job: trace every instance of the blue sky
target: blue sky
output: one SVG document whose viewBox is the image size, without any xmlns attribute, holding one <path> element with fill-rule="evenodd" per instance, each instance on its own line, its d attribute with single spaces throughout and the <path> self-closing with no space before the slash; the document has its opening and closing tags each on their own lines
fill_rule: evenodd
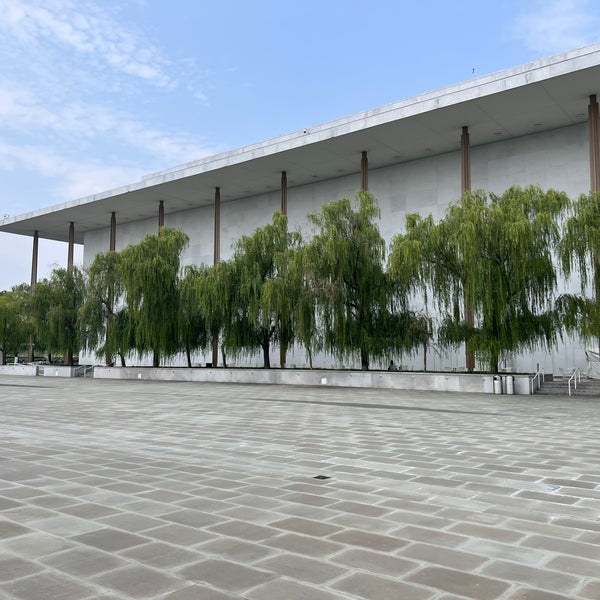
<svg viewBox="0 0 600 600">
<path fill-rule="evenodd" d="M 425 2 L 330 0 L 219 0 L 0 0 L 0 217 L 17 215 L 136 181 L 145 174 L 191 160 L 283 134 L 454 83 L 600 40 L 600 3 L 586 0 Z M 0 290 L 30 279 L 31 239 L 0 233 Z M 40 240 L 39 277 L 47 276 L 53 264 L 66 265 L 67 245 Z"/>
</svg>

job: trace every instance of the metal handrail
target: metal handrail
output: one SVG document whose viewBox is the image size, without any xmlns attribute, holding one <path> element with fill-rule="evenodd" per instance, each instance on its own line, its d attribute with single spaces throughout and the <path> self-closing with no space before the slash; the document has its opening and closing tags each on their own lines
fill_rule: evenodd
<svg viewBox="0 0 600 600">
<path fill-rule="evenodd" d="M 543 369 L 539 369 L 535 374 L 530 381 L 530 387 L 532 396 L 535 392 L 535 389 L 540 389 L 543 382 L 545 382 L 545 374 Z"/>
<path fill-rule="evenodd" d="M 574 388 L 575 392 L 577 388 L 577 383 L 581 381 L 581 369 L 576 367 L 573 371 L 573 372 L 568 381 L 568 393 L 570 397 L 571 395 L 571 382 L 572 380 L 574 384 Z"/>
</svg>

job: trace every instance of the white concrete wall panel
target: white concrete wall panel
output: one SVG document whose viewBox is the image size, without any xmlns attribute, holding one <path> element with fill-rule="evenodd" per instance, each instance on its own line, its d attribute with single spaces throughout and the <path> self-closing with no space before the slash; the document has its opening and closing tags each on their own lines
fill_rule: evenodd
<svg viewBox="0 0 600 600">
<path fill-rule="evenodd" d="M 471 151 L 472 189 L 481 189 L 500 194 L 512 185 L 526 186 L 532 184 L 564 191 L 574 198 L 589 190 L 589 166 L 587 128 L 585 123 L 473 147 Z M 390 166 L 369 169 L 369 189 L 378 200 L 381 211 L 380 229 L 387 242 L 404 228 L 406 213 L 417 212 L 442 217 L 449 203 L 460 198 L 460 163 L 459 132 L 457 132 L 457 151 Z M 249 235 L 257 228 L 271 221 L 273 213 L 280 209 L 279 174 L 274 176 L 273 191 L 233 201 L 223 201 L 227 187 L 222 187 L 221 214 L 221 259 L 228 259 L 232 253 L 232 245 L 243 235 Z M 311 238 L 312 228 L 307 219 L 309 213 L 319 210 L 324 203 L 345 197 L 353 198 L 360 187 L 360 156 L 356 156 L 356 173 L 297 187 L 290 184 L 288 190 L 288 213 L 290 230 L 300 230 L 305 238 Z M 183 264 L 213 264 L 214 206 L 206 206 L 174 214 L 169 213 L 167 200 L 165 206 L 165 225 L 182 229 L 190 237 L 190 243 L 183 256 Z M 512 358 L 512 367 L 530 371 L 539 363 L 549 372 L 572 366 L 585 366 L 583 347 L 578 341 L 567 339 L 554 354 L 540 352 Z M 119 225 L 117 213 L 117 251 L 140 240 L 145 234 L 157 232 L 158 206 L 157 218 Z M 89 265 L 95 254 L 108 250 L 109 219 L 107 215 L 107 228 L 85 234 L 84 264 Z M 428 368 L 460 368 L 464 361 L 463 352 L 451 353 L 431 351 L 428 357 Z M 288 354 L 288 365 L 308 366 L 303 348 L 297 348 Z M 423 368 L 422 352 L 397 361 L 416 369 Z M 342 366 L 335 358 L 315 356 L 315 366 Z M 245 364 L 260 365 L 259 352 Z M 274 350 L 272 364 L 278 364 L 278 351 Z M 293 182 L 293 172 L 288 172 L 288 180 Z"/>
</svg>

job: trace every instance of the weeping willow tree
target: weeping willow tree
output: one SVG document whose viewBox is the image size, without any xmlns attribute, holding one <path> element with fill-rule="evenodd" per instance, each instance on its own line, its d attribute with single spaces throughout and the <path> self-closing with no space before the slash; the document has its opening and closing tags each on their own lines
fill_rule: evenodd
<svg viewBox="0 0 600 600">
<path fill-rule="evenodd" d="M 83 338 L 79 314 L 84 298 L 84 291 L 85 283 L 83 274 L 78 268 L 74 267 L 70 269 L 55 268 L 48 279 L 44 279 L 36 283 L 35 293 L 31 299 L 31 308 L 36 340 L 50 353 L 63 353 L 64 365 L 72 365 L 75 351 L 82 346 Z"/>
<path fill-rule="evenodd" d="M 299 234 L 287 231 L 287 218 L 280 213 L 275 213 L 272 223 L 257 229 L 251 236 L 244 236 L 236 243 L 229 273 L 230 282 L 227 287 L 233 291 L 228 297 L 232 303 L 231 320 L 227 326 L 226 345 L 233 353 L 252 353 L 259 347 L 262 351 L 264 368 L 270 368 L 270 351 L 272 343 L 279 343 L 286 347 L 293 342 L 293 319 L 295 291 L 293 287 L 294 280 L 289 269 L 290 257 L 301 241 Z"/>
<path fill-rule="evenodd" d="M 389 277 L 384 268 L 386 246 L 376 222 L 381 215 L 374 197 L 366 192 L 359 192 L 356 196 L 355 206 L 346 198 L 325 204 L 319 212 L 308 216 L 315 227 L 315 234 L 304 250 L 305 267 L 315 299 L 318 323 L 323 333 L 323 347 L 341 360 L 359 358 L 363 371 L 368 369 L 372 358 L 389 357 L 400 349 L 407 350 L 412 346 L 407 326 L 411 319 L 402 285 Z"/>
<path fill-rule="evenodd" d="M 220 342 L 222 357 L 223 367 L 227 367 L 227 350 L 233 348 L 235 355 L 235 349 L 233 327 L 234 315 L 238 290 L 237 274 L 233 268 L 231 261 L 221 261 L 216 264 L 207 268 L 202 272 L 198 290 L 200 303 L 205 316 L 205 324 L 210 340 Z"/>
<path fill-rule="evenodd" d="M 134 348 L 141 354 L 147 352 L 153 352 L 153 366 L 159 367 L 161 357 L 173 356 L 180 348 L 180 340 L 178 323 L 179 309 L 178 278 L 181 254 L 188 243 L 188 237 L 181 231 L 162 227 L 159 235 L 147 235 L 139 244 L 131 245 L 121 251 L 120 269 L 126 307 L 133 326 L 135 341 Z"/>
<path fill-rule="evenodd" d="M 559 239 L 558 219 L 569 203 L 566 195 L 552 190 L 545 192 L 535 185 L 524 189 L 513 187 L 500 196 L 479 192 L 466 194 L 461 201 L 450 205 L 443 220 L 436 224 L 431 217 L 407 216 L 407 233 L 394 239 L 392 251 L 398 264 L 404 263 L 415 273 L 419 283 L 431 292 L 444 317 L 439 333 L 443 345 L 454 346 L 466 341 L 467 352 L 472 352 L 494 372 L 498 373 L 500 357 L 508 353 L 543 346 L 548 347 L 555 343 L 561 324 L 552 302 L 556 288 L 556 271 L 553 259 L 553 251 Z M 470 327 L 465 321 L 463 310 L 464 305 L 474 307 L 475 325 Z"/>
<path fill-rule="evenodd" d="M 206 319 L 201 300 L 206 268 L 189 265 L 184 268 L 183 275 L 179 282 L 179 317 L 178 322 L 179 326 L 180 344 L 185 351 L 188 368 L 192 366 L 191 355 L 192 351 L 207 348 L 210 339 Z"/>
<path fill-rule="evenodd" d="M 26 347 L 30 331 L 29 322 L 27 318 L 27 308 L 29 301 L 29 294 L 28 289 L 24 286 L 15 286 L 9 291 L 4 291 L 0 292 L 0 364 L 5 366 L 7 356 L 10 352 L 16 357 L 20 351 Z"/>
<path fill-rule="evenodd" d="M 566 220 L 562 239 L 559 245 L 559 252 L 562 271 L 566 276 L 570 276 L 574 270 L 579 274 L 581 294 L 564 294 L 558 300 L 567 330 L 577 333 L 584 341 L 596 340 L 597 350 L 600 343 L 600 192 L 581 196 L 573 204 L 569 216 Z"/>
<path fill-rule="evenodd" d="M 115 354 L 119 354 L 123 367 L 125 362 L 125 356 L 134 344 L 133 331 L 127 315 L 127 309 L 122 306 L 123 287 L 120 269 L 121 263 L 121 255 L 113 251 L 96 255 L 92 263 L 87 270 L 87 278 L 84 302 L 80 312 L 86 349 L 104 354 L 106 366 L 113 364 Z"/>
</svg>

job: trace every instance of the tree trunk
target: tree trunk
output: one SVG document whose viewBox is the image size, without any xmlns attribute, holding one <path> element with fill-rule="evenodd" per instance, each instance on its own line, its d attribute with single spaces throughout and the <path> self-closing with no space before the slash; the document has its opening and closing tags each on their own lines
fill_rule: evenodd
<svg viewBox="0 0 600 600">
<path fill-rule="evenodd" d="M 6 365 L 6 354 L 4 351 L 0 351 L 1 356 L 0 363 L 2 366 Z"/>
<path fill-rule="evenodd" d="M 158 368 L 160 365 L 160 355 L 158 351 L 154 350 L 153 353 L 153 366 L 154 368 Z"/>
<path fill-rule="evenodd" d="M 221 347 L 223 368 L 227 368 L 226 356 L 225 349 L 224 345 Z M 214 364 L 213 366 L 215 366 Z"/>
<path fill-rule="evenodd" d="M 423 346 L 424 355 L 423 358 L 424 371 L 426 372 L 427 370 L 427 343 L 424 343 Z"/>
<path fill-rule="evenodd" d="M 186 352 L 187 364 L 188 368 L 190 368 L 192 367 L 191 356 L 191 351 L 189 347 L 190 346 L 186 346 Z"/>
<path fill-rule="evenodd" d="M 63 364 L 66 366 L 72 366 L 73 364 L 73 351 L 72 349 L 68 349 L 65 353 L 63 359 Z"/>
<path fill-rule="evenodd" d="M 269 341 L 268 341 L 261 343 L 261 344 L 263 351 L 263 368 L 268 369 L 272 368 L 271 367 L 270 362 L 270 345 Z"/>
<path fill-rule="evenodd" d="M 309 364 L 310 369 L 313 369 L 313 365 L 312 352 L 309 347 L 307 350 L 308 354 L 309 362 Z"/>
<path fill-rule="evenodd" d="M 121 367 L 126 367 L 126 362 L 124 354 L 119 352 L 119 355 L 121 363 Z"/>
<path fill-rule="evenodd" d="M 365 371 L 369 370 L 369 356 L 367 351 L 364 347 L 362 348 L 361 349 L 361 370 Z"/>
</svg>

